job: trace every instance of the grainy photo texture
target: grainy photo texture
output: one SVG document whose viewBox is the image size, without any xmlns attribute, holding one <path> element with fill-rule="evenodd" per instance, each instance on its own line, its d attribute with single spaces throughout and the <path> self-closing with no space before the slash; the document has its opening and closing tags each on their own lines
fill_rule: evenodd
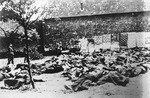
<svg viewBox="0 0 150 98">
<path fill-rule="evenodd" d="M 150 96 L 150 28 L 150 0 L 0 0 L 0 98 L 149 98 Z"/>
</svg>

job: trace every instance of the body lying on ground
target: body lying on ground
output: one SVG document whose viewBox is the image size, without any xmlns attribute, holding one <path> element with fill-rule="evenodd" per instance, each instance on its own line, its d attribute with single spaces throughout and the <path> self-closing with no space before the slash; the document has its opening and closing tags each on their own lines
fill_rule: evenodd
<svg viewBox="0 0 150 98">
<path fill-rule="evenodd" d="M 66 85 L 65 86 L 66 89 L 70 89 L 76 92 L 77 91 L 83 90 L 87 90 L 89 86 L 92 86 L 101 85 L 105 83 L 110 82 L 116 85 L 119 85 L 126 86 L 129 81 L 129 78 L 122 75 L 116 71 L 108 71 L 110 72 L 106 71 L 108 72 L 102 71 L 100 71 L 95 74 L 87 74 L 80 77 L 73 83 L 70 87 Z"/>
<path fill-rule="evenodd" d="M 148 70 L 148 66 L 143 65 L 149 60 L 149 58 L 145 59 L 145 55 L 143 52 L 139 52 L 139 50 L 127 50 L 115 51 L 105 50 L 107 51 L 96 52 L 92 54 L 87 54 L 89 53 L 81 55 L 73 54 L 65 55 L 61 55 L 58 57 L 53 57 L 46 61 L 42 64 L 31 64 L 31 72 L 34 73 L 41 73 L 39 74 L 46 73 L 55 73 L 63 71 L 62 75 L 69 78 L 69 80 L 73 81 L 74 82 L 71 87 L 72 87 L 74 91 L 77 91 L 81 89 L 79 88 L 88 89 L 88 85 L 100 85 L 104 83 L 111 82 L 116 85 L 119 85 L 126 86 L 129 81 L 129 77 L 134 77 L 147 72 Z M 14 81 L 10 78 L 13 78 L 15 82 L 13 84 L 18 83 L 19 80 L 15 80 L 16 78 L 14 77 L 19 77 L 25 73 L 28 74 L 28 71 L 27 73 L 23 70 L 28 70 L 29 68 L 27 64 L 17 64 L 15 69 L 13 70 L 7 66 L 4 68 L 0 77 L 1 80 L 5 79 L 5 81 Z M 9 86 L 8 82 L 5 83 Z M 146 54 L 148 58 L 149 54 Z M 65 86 L 66 88 L 69 86 Z"/>
</svg>

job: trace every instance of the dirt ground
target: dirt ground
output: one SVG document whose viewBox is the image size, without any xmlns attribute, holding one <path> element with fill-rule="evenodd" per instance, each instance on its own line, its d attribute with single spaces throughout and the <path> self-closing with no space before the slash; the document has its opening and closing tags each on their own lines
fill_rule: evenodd
<svg viewBox="0 0 150 98">
<path fill-rule="evenodd" d="M 66 78 L 65 78 L 60 75 L 62 73 L 48 74 L 44 74 L 37 76 L 32 76 L 35 78 L 42 79 L 46 81 L 44 82 L 36 82 L 35 85 L 36 89 L 32 89 L 31 85 L 22 87 L 22 88 L 15 90 L 2 89 L 3 86 L 4 88 L 4 84 L 2 80 L 0 83 L 0 98 L 149 98 L 150 96 L 150 71 L 149 71 L 145 74 L 143 74 L 137 77 L 131 78 L 129 83 L 128 83 L 126 87 L 118 86 L 111 83 L 107 83 L 103 85 L 90 87 L 89 90 L 87 90 L 76 92 L 72 92 L 65 90 L 64 85 L 67 84 L 67 85 L 72 83 L 71 82 L 66 80 Z M 44 59 L 40 60 L 31 61 L 31 63 L 42 63 L 46 60 L 50 58 L 51 57 L 45 57 Z M 0 67 L 6 65 L 7 61 L 7 59 L 0 59 Z M 15 58 L 15 64 L 23 62 L 23 58 Z"/>
</svg>

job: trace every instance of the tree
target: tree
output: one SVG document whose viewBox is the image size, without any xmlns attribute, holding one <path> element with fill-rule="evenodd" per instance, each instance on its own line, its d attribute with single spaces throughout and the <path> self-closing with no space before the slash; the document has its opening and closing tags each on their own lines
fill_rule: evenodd
<svg viewBox="0 0 150 98">
<path fill-rule="evenodd" d="M 31 30 L 35 22 L 38 21 L 41 17 L 45 17 L 43 16 L 47 14 L 45 13 L 48 9 L 45 7 L 44 6 L 41 10 L 41 8 L 36 6 L 35 4 L 34 6 L 35 2 L 34 0 L 4 0 L 0 2 L 2 7 L 3 7 L 1 13 L 1 18 L 3 21 L 7 21 L 8 19 L 12 19 L 16 21 L 21 27 L 23 27 L 25 35 L 26 42 L 27 54 L 27 60 L 29 67 L 29 74 L 31 82 L 33 88 L 35 88 L 34 81 L 33 81 L 31 72 L 30 67 L 30 63 L 28 49 L 29 51 L 28 42 L 28 30 Z"/>
<path fill-rule="evenodd" d="M 7 46 L 11 43 L 14 43 L 15 44 L 15 46 L 18 45 L 16 46 L 20 45 L 18 44 L 19 42 L 21 45 L 20 41 L 21 42 L 20 38 L 23 34 L 23 31 L 20 25 L 13 20 L 9 20 L 6 22 L 0 21 L 0 27 L 1 35 L 4 35 L 4 37 L 2 38 L 6 39 L 5 46 L 3 47 L 9 47 Z M 16 42 L 17 43 L 16 45 L 15 43 Z"/>
</svg>

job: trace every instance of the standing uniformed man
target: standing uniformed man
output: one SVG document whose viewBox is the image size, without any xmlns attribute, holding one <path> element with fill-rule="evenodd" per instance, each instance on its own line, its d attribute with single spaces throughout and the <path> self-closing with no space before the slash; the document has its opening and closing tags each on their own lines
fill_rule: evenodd
<svg viewBox="0 0 150 98">
<path fill-rule="evenodd" d="M 25 59 L 24 57 L 24 63 L 28 62 L 27 61 L 27 48 L 25 46 L 23 51 L 24 55 Z"/>
<path fill-rule="evenodd" d="M 12 44 L 10 44 L 8 50 L 8 61 L 7 65 L 11 63 L 14 64 L 14 50 L 12 46 Z"/>
</svg>

